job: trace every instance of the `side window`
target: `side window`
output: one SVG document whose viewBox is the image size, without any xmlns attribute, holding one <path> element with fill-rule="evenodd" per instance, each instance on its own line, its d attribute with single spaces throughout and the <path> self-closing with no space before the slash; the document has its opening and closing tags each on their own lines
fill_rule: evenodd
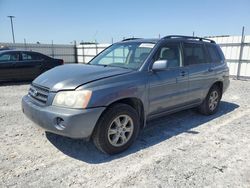
<svg viewBox="0 0 250 188">
<path fill-rule="evenodd" d="M 218 63 L 222 60 L 218 51 L 216 47 L 217 46 L 211 45 L 207 45 L 208 52 L 211 59 L 213 63 Z"/>
<path fill-rule="evenodd" d="M 0 55 L 0 62 L 13 61 L 18 61 L 19 59 L 19 54 L 17 53 L 7 53 Z"/>
<path fill-rule="evenodd" d="M 22 60 L 42 60 L 43 59 L 42 55 L 34 53 L 23 52 L 22 55 Z"/>
<path fill-rule="evenodd" d="M 180 48 L 178 44 L 165 44 L 167 45 L 163 45 L 158 51 L 156 55 L 155 61 L 156 60 L 167 60 L 167 67 L 165 68 L 171 68 L 180 67 L 180 61 L 181 63 L 180 56 Z"/>
<path fill-rule="evenodd" d="M 206 55 L 204 50 L 204 46 L 202 44 L 188 43 L 184 43 L 183 47 L 184 59 L 184 65 L 188 65 L 199 64 L 207 63 L 206 59 Z"/>
<path fill-rule="evenodd" d="M 32 60 L 32 58 L 30 54 L 26 53 L 22 53 L 22 60 Z"/>
<path fill-rule="evenodd" d="M 0 62 L 10 61 L 10 54 L 3 54 L 1 55 L 0 56 Z"/>
</svg>

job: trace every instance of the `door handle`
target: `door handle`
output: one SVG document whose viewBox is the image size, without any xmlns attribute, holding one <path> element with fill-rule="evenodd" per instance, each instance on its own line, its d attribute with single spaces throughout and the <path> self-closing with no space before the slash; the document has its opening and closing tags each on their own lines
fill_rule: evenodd
<svg viewBox="0 0 250 188">
<path fill-rule="evenodd" d="M 186 75 L 186 71 L 181 71 L 180 74 L 180 76 L 184 76 L 183 77 Z"/>
<path fill-rule="evenodd" d="M 211 72 L 215 70 L 213 68 L 209 68 L 208 71 L 209 72 Z"/>
</svg>

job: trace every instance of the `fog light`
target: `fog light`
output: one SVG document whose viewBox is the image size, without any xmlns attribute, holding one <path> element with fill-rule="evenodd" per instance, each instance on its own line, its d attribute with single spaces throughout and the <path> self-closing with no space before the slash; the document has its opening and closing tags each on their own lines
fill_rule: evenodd
<svg viewBox="0 0 250 188">
<path fill-rule="evenodd" d="M 55 128 L 59 130 L 64 130 L 66 127 L 64 123 L 64 120 L 62 118 L 58 117 L 56 119 L 56 123 Z"/>
</svg>

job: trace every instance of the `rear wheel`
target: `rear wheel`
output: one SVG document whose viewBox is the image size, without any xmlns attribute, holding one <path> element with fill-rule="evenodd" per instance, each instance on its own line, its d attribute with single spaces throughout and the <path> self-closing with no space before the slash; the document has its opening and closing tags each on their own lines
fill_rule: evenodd
<svg viewBox="0 0 250 188">
<path fill-rule="evenodd" d="M 221 92 L 220 88 L 216 85 L 214 85 L 209 91 L 207 95 L 202 104 L 198 108 L 201 113 L 207 115 L 211 115 L 217 112 L 218 110 L 219 105 L 221 98 L 222 93 Z"/>
<path fill-rule="evenodd" d="M 135 109 L 128 105 L 124 104 L 115 104 L 108 109 L 100 118 L 96 126 L 95 130 L 93 134 L 93 139 L 94 143 L 98 149 L 105 153 L 110 154 L 115 154 L 121 152 L 125 150 L 133 143 L 137 136 L 139 131 L 139 119 L 138 114 Z"/>
</svg>

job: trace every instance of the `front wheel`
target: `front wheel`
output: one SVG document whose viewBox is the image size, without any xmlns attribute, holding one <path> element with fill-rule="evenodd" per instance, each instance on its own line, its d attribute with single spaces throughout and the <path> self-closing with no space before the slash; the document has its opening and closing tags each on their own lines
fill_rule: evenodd
<svg viewBox="0 0 250 188">
<path fill-rule="evenodd" d="M 203 102 L 199 107 L 198 109 L 202 114 L 207 115 L 211 115 L 217 112 L 218 110 L 218 109 L 222 94 L 220 88 L 218 86 L 214 85 L 209 91 L 206 97 Z"/>
<path fill-rule="evenodd" d="M 95 130 L 93 134 L 93 139 L 94 143 L 98 149 L 105 153 L 110 154 L 115 154 L 121 152 L 125 150 L 133 143 L 137 136 L 139 131 L 139 119 L 138 114 L 135 109 L 128 105 L 124 104 L 117 104 L 110 107 L 104 113 L 100 118 L 96 126 Z"/>
</svg>

